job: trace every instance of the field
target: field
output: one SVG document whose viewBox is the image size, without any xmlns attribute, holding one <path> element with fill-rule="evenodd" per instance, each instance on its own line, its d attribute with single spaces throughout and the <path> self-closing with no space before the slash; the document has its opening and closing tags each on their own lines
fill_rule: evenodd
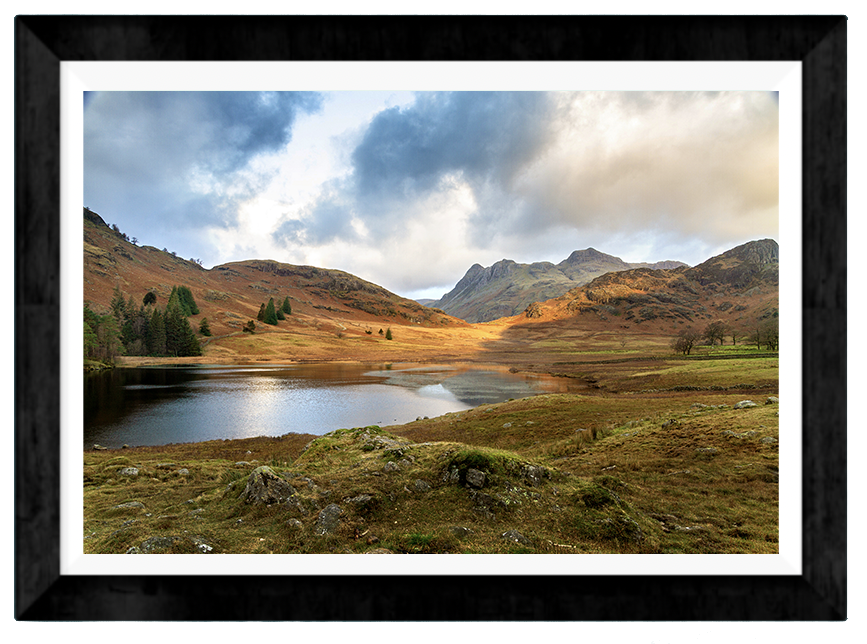
<svg viewBox="0 0 867 644">
<path fill-rule="evenodd" d="M 398 426 L 348 428 L 320 437 L 305 435 L 84 452 L 84 548 L 87 553 L 162 552 L 187 553 L 773 553 L 778 551 L 779 445 L 778 355 L 740 346 L 700 347 L 689 356 L 675 356 L 660 339 L 635 335 L 583 342 L 564 332 L 565 340 L 532 328 L 517 340 L 513 328 L 493 324 L 461 331 L 456 342 L 444 346 L 437 330 L 397 327 L 394 343 L 335 337 L 336 345 L 352 341 L 364 357 L 412 352 L 420 360 L 426 347 L 440 346 L 431 354 L 508 365 L 515 371 L 550 372 L 585 383 L 580 394 L 551 394 L 491 405 Z M 275 346 L 300 345 L 273 333 L 256 337 L 250 346 L 222 342 L 211 348 L 204 362 L 219 361 L 219 347 L 273 360 L 281 359 Z M 330 357 L 321 339 L 313 339 L 305 357 Z M 279 489 L 277 496 L 252 498 L 263 490 Z M 753 400 L 756 406 L 735 408 L 742 400 Z M 365 352 L 365 342 L 384 354 Z"/>
</svg>

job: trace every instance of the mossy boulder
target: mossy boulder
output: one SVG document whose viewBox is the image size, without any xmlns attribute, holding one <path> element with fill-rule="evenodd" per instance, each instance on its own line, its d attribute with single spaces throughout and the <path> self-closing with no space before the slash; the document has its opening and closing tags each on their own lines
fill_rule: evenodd
<svg viewBox="0 0 867 644">
<path fill-rule="evenodd" d="M 269 504 L 282 502 L 296 494 L 295 490 L 290 484 L 280 477 L 269 466 L 260 466 L 249 475 L 246 486 L 240 497 L 245 503 L 260 504 Z"/>
</svg>

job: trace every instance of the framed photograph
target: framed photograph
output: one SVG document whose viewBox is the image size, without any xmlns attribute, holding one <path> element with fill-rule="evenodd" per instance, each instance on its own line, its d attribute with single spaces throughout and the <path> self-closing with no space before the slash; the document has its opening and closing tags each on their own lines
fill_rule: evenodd
<svg viewBox="0 0 867 644">
<path fill-rule="evenodd" d="M 846 469 L 845 338 L 846 134 L 846 17 L 822 16 L 18 16 L 15 23 L 16 78 L 15 299 L 16 618 L 20 620 L 351 620 L 454 621 L 459 620 L 712 621 L 846 620 Z M 64 245 L 71 203 L 81 200 L 80 139 L 61 145 L 71 128 L 80 127 L 82 106 L 70 107 L 69 95 L 89 91 L 99 73 L 120 90 L 213 89 L 230 78 L 228 89 L 257 89 L 269 73 L 304 78 L 303 88 L 349 89 L 349 78 L 361 78 L 362 89 L 574 89 L 574 75 L 582 75 L 581 87 L 605 90 L 707 89 L 709 69 L 722 89 L 771 92 L 780 106 L 780 217 L 793 213 L 798 223 L 780 234 L 794 289 L 787 297 L 802 313 L 787 337 L 801 339 L 788 363 L 801 369 L 781 371 L 792 412 L 801 443 L 784 447 L 790 468 L 780 468 L 781 501 L 779 557 L 764 568 L 760 555 L 693 555 L 689 567 L 659 555 L 512 554 L 377 558 L 331 555 L 292 555 L 294 563 L 246 554 L 243 567 L 196 555 L 158 555 L 147 558 L 89 554 L 91 565 L 69 556 L 81 494 L 69 482 L 81 479 L 80 463 L 71 464 L 70 417 L 81 415 L 79 387 L 69 385 L 72 363 L 63 352 L 79 328 L 58 323 L 58 311 L 81 304 Z M 280 228 L 287 238 L 300 233 L 297 218 Z M 187 84 L 174 87 L 164 77 L 178 71 Z"/>
</svg>

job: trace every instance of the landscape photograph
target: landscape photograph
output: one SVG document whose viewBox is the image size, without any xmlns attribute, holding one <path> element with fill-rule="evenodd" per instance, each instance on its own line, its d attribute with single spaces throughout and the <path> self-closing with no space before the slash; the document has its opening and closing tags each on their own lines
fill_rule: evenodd
<svg viewBox="0 0 867 644">
<path fill-rule="evenodd" d="M 780 553 L 780 98 L 774 91 L 370 91 L 319 92 L 88 91 L 83 96 L 83 553 L 88 554 L 774 554 Z"/>
</svg>

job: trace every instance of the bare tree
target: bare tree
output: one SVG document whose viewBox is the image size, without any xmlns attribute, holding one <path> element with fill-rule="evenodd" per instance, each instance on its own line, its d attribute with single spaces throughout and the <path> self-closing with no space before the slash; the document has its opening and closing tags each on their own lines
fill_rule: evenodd
<svg viewBox="0 0 867 644">
<path fill-rule="evenodd" d="M 701 336 L 693 329 L 689 328 L 680 331 L 677 337 L 672 341 L 671 345 L 674 350 L 685 355 L 689 355 L 694 346 Z"/>
</svg>

